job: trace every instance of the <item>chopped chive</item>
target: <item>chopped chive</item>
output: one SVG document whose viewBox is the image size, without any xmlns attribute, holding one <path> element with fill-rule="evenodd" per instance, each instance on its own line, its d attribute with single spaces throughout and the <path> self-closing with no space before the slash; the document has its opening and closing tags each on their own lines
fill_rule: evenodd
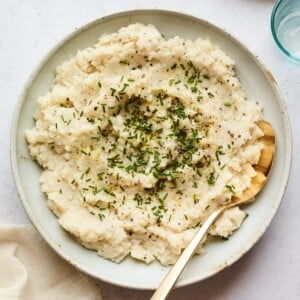
<svg viewBox="0 0 300 300">
<path fill-rule="evenodd" d="M 220 169 L 223 170 L 226 166 L 226 164 L 222 165 Z"/>
<path fill-rule="evenodd" d="M 214 96 L 215 95 L 210 92 L 207 93 L 210 98 L 213 98 Z"/>
<path fill-rule="evenodd" d="M 191 88 L 191 92 L 194 93 L 196 93 L 198 89 L 197 88 L 196 86 L 192 86 Z"/>
<path fill-rule="evenodd" d="M 116 91 L 116 89 L 114 88 L 110 88 L 111 92 L 111 96 L 115 96 L 114 95 Z"/>
<path fill-rule="evenodd" d="M 130 86 L 128 84 L 124 83 L 123 87 L 119 92 L 119 93 L 123 93 L 126 88 L 126 87 Z M 116 90 L 115 89 L 115 91 L 116 91 Z M 112 96 L 113 96 L 113 95 L 112 94 Z"/>
<path fill-rule="evenodd" d="M 235 186 L 233 185 L 225 185 L 225 186 L 228 190 L 234 194 L 235 194 Z"/>
<path fill-rule="evenodd" d="M 129 65 L 129 62 L 126 60 L 120 60 L 119 63 L 122 64 Z"/>
<path fill-rule="evenodd" d="M 99 213 L 98 216 L 101 222 L 105 217 L 105 215 L 101 213 Z"/>
</svg>

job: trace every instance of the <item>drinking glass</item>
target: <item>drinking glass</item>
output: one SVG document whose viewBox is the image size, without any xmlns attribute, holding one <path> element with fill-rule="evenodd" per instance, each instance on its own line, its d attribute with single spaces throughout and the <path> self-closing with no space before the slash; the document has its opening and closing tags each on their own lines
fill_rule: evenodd
<svg viewBox="0 0 300 300">
<path fill-rule="evenodd" d="M 278 0 L 275 5 L 272 12 L 271 21 L 271 28 L 273 37 L 276 43 L 280 50 L 284 53 L 290 58 L 295 61 L 300 62 L 300 0 Z"/>
</svg>

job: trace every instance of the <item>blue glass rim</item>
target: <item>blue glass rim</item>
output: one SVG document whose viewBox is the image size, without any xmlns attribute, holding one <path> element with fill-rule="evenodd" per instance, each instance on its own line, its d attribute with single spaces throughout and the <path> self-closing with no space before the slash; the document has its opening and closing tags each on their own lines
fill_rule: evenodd
<svg viewBox="0 0 300 300">
<path fill-rule="evenodd" d="M 300 63 L 300 57 L 298 57 L 293 54 L 287 50 L 281 42 L 277 35 L 275 27 L 275 20 L 278 10 L 280 7 L 283 1 L 286 1 L 284 0 L 278 0 L 275 4 L 272 11 L 271 18 L 271 30 L 273 38 L 276 44 L 281 51 L 289 58 L 296 62 Z"/>
</svg>

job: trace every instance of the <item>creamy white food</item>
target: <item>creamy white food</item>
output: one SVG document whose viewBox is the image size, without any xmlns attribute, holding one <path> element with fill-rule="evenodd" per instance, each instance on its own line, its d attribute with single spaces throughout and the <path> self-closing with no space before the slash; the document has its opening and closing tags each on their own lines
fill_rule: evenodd
<svg viewBox="0 0 300 300">
<path fill-rule="evenodd" d="M 100 256 L 119 262 L 127 256 L 149 263 L 156 259 L 165 265 L 173 264 L 191 239 L 195 231 L 215 208 L 231 201 L 232 195 L 239 196 L 250 184 L 255 172 L 252 166 L 258 161 L 262 147 L 258 139 L 263 133 L 255 123 L 262 119 L 260 103 L 247 100 L 234 70 L 235 62 L 216 45 L 207 40 L 199 39 L 192 41 L 177 37 L 166 40 L 153 25 L 134 24 L 122 28 L 116 33 L 103 35 L 94 46 L 80 51 L 57 68 L 52 88 L 46 95 L 38 98 L 38 107 L 35 115 L 36 125 L 25 133 L 32 155 L 42 167 L 41 186 L 47 197 L 48 206 L 56 215 L 61 226 L 75 237 L 85 247 L 96 250 Z M 225 213 L 210 230 L 210 235 L 218 235 L 226 238 L 239 228 L 246 214 L 238 208 L 233 208 Z M 203 242 L 198 248 L 197 253 L 202 251 Z"/>
</svg>

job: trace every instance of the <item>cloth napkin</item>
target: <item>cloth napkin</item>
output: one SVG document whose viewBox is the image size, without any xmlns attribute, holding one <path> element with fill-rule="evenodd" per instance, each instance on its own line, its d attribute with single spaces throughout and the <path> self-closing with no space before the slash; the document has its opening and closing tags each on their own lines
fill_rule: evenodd
<svg viewBox="0 0 300 300">
<path fill-rule="evenodd" d="M 58 300 L 75 300 L 79 299 L 90 300 L 102 299 L 100 289 L 94 280 L 83 274 L 59 257 L 42 239 L 31 225 L 0 225 L 0 300 Z"/>
</svg>

